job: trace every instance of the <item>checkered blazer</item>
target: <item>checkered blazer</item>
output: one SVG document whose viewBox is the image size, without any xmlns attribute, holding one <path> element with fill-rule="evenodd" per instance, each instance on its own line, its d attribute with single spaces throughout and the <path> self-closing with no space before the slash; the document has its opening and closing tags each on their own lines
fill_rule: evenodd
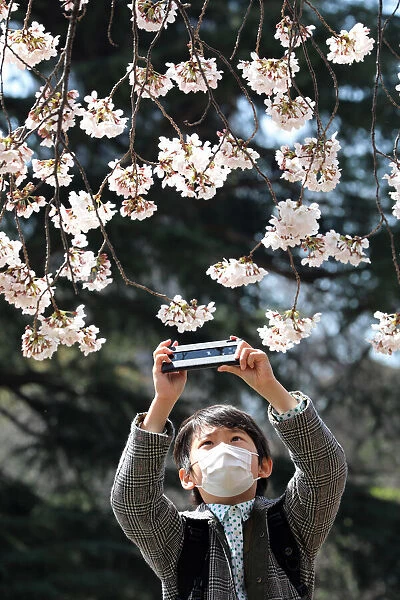
<svg viewBox="0 0 400 600">
<path fill-rule="evenodd" d="M 166 456 L 173 437 L 173 425 L 168 421 L 165 434 L 151 433 L 138 427 L 144 415 L 138 415 L 132 425 L 131 432 L 119 463 L 111 493 L 111 503 L 115 515 L 126 536 L 138 546 L 144 558 L 162 582 L 162 600 L 178 600 L 177 575 L 177 564 L 183 544 L 184 523 L 186 519 L 207 519 L 209 523 L 210 563 L 206 600 L 237 600 L 229 559 L 229 552 L 222 527 L 204 504 L 191 511 L 180 512 L 163 493 L 163 485 Z M 304 411 L 288 420 L 276 422 L 269 409 L 269 419 L 288 449 L 296 470 L 288 484 L 286 492 L 285 509 L 289 523 L 300 548 L 302 581 L 310 589 L 306 600 L 311 600 L 314 586 L 314 560 L 334 521 L 345 484 L 347 470 L 343 450 L 317 413 L 309 398 Z M 245 572 L 248 600 L 298 600 L 299 596 L 271 552 L 266 524 L 266 513 L 274 501 L 257 496 L 252 514 L 245 526 Z M 248 521 L 251 523 L 251 539 L 246 541 Z"/>
</svg>

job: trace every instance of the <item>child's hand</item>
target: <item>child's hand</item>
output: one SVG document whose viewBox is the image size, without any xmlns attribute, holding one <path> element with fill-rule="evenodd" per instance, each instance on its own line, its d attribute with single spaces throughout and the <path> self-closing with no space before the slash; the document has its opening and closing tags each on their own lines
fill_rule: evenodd
<svg viewBox="0 0 400 600">
<path fill-rule="evenodd" d="M 217 371 L 234 373 L 240 377 L 251 387 L 263 396 L 266 397 L 269 385 L 275 381 L 275 378 L 267 354 L 261 350 L 253 348 L 246 341 L 241 341 L 238 346 L 235 356 L 240 362 L 240 366 L 224 365 L 219 367 Z"/>
<path fill-rule="evenodd" d="M 171 343 L 170 339 L 160 343 L 153 354 L 154 361 L 153 370 L 153 377 L 155 392 L 155 398 L 163 402 L 170 403 L 172 406 L 176 402 L 182 393 L 187 380 L 187 371 L 183 371 L 168 373 L 162 373 L 161 368 L 163 362 L 171 362 L 170 356 L 174 352 L 170 349 Z M 175 341 L 173 345 L 178 345 Z"/>
</svg>

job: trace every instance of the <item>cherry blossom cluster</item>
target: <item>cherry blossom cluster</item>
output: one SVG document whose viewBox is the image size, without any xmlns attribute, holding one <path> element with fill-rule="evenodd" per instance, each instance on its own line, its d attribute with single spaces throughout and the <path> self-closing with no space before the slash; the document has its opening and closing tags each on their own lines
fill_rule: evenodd
<svg viewBox="0 0 400 600">
<path fill-rule="evenodd" d="M 15 211 L 18 217 L 29 218 L 33 212 L 39 212 L 40 208 L 47 204 L 46 198 L 43 196 L 35 194 L 35 187 L 33 183 L 28 183 L 22 188 L 14 188 L 7 192 L 7 200 L 6 209 L 10 211 Z"/>
<path fill-rule="evenodd" d="M 264 247 L 270 247 L 274 250 L 280 248 L 284 250 L 300 244 L 302 240 L 317 233 L 319 228 L 318 220 L 321 214 L 317 203 L 313 203 L 309 206 L 303 205 L 288 199 L 278 203 L 278 207 L 279 217 L 274 216 L 268 221 L 272 224 L 266 227 L 266 233 L 262 241 Z"/>
<path fill-rule="evenodd" d="M 294 48 L 298 47 L 308 38 L 312 36 L 315 26 L 311 25 L 307 26 L 292 21 L 289 16 L 285 16 L 276 26 L 275 39 L 279 40 L 281 44 L 284 48 Z"/>
<path fill-rule="evenodd" d="M 319 322 L 321 314 L 317 313 L 310 318 L 301 317 L 297 311 L 289 310 L 282 313 L 273 310 L 269 310 L 264 314 L 268 320 L 269 324 L 257 329 L 263 344 L 267 346 L 271 351 L 278 351 L 283 353 L 292 348 L 295 344 L 299 344 L 302 339 L 308 337 L 317 323 Z"/>
<path fill-rule="evenodd" d="M 398 219 L 400 219 L 400 170 L 398 162 L 391 162 L 389 165 L 392 169 L 391 173 L 383 176 L 384 179 L 387 179 L 389 185 L 395 188 L 395 192 L 389 192 L 390 197 L 394 200 L 395 204 L 393 205 L 392 212 L 394 216 Z"/>
<path fill-rule="evenodd" d="M 18 138 L 17 134 L 4 136 L 0 130 L 0 175 L 13 174 L 22 178 L 27 172 L 27 164 L 30 160 L 34 152 L 28 147 L 27 142 L 23 142 Z"/>
<path fill-rule="evenodd" d="M 298 143 L 294 143 L 294 151 L 284 144 L 276 153 L 276 160 L 280 169 L 284 171 L 281 177 L 291 182 L 301 182 L 303 187 L 315 192 L 328 192 L 333 190 L 339 182 L 341 173 L 337 158 L 337 154 L 341 147 L 336 137 L 336 133 L 326 140 L 314 138 L 306 138 L 304 144 Z"/>
<path fill-rule="evenodd" d="M 241 257 L 239 260 L 231 258 L 229 260 L 223 259 L 223 261 L 210 266 L 206 272 L 211 278 L 226 287 L 234 288 L 239 286 L 246 285 L 258 282 L 262 280 L 264 276 L 268 274 L 266 270 L 257 266 L 250 257 Z"/>
<path fill-rule="evenodd" d="M 81 352 L 86 356 L 92 352 L 98 351 L 106 340 L 103 338 L 96 338 L 99 331 L 97 327 L 93 326 L 85 326 L 85 318 L 84 305 L 81 305 L 73 312 L 58 310 L 48 317 L 38 316 L 42 324 L 37 328 L 33 328 L 28 324 L 22 337 L 22 348 L 23 356 L 29 358 L 33 358 L 37 360 L 43 360 L 51 357 L 60 345 L 71 346 L 77 343 Z"/>
<path fill-rule="evenodd" d="M 6 20 L 10 12 L 14 12 L 14 11 L 18 10 L 19 6 L 18 4 L 14 2 L 11 5 L 11 2 L 7 2 L 6 0 L 0 0 L 0 21 L 5 20 Z"/>
<path fill-rule="evenodd" d="M 361 23 L 357 23 L 350 31 L 342 30 L 339 35 L 335 35 L 325 41 L 329 47 L 330 51 L 327 56 L 327 59 L 335 63 L 342 64 L 352 64 L 354 61 L 359 62 L 364 60 L 365 56 L 370 54 L 374 45 L 374 40 L 368 36 L 370 30 Z"/>
<path fill-rule="evenodd" d="M 134 67 L 133 63 L 128 63 L 127 70 L 129 74 L 129 82 L 132 87 L 132 91 L 143 98 L 157 98 L 161 96 L 165 96 L 167 93 L 174 85 L 170 77 L 165 74 L 164 75 L 157 72 L 150 64 L 146 67 Z"/>
<path fill-rule="evenodd" d="M 340 234 L 331 230 L 324 235 L 320 234 L 316 236 L 308 236 L 302 241 L 301 245 L 304 251 L 308 252 L 308 256 L 302 259 L 301 264 L 313 267 L 318 267 L 325 261 L 332 257 L 336 260 L 345 264 L 349 263 L 353 266 L 358 266 L 361 262 L 370 263 L 370 259 L 365 255 L 364 250 L 369 247 L 369 239 L 357 236 L 353 236 Z"/>
<path fill-rule="evenodd" d="M 169 305 L 162 305 L 157 314 L 157 316 L 165 325 L 176 326 L 179 333 L 186 331 L 194 331 L 198 328 L 203 326 L 204 323 L 214 318 L 212 313 L 216 310 L 213 301 L 205 305 L 198 305 L 196 298 L 188 302 L 179 295 L 175 295 Z"/>
<path fill-rule="evenodd" d="M 380 353 L 390 355 L 394 352 L 400 350 L 400 313 L 389 314 L 378 311 L 376 311 L 373 316 L 380 322 L 377 324 L 372 324 L 371 327 L 376 333 L 370 342 L 375 350 Z"/>
<path fill-rule="evenodd" d="M 48 60 L 57 55 L 57 47 L 59 40 L 59 36 L 54 37 L 44 31 L 44 26 L 34 21 L 30 27 L 25 29 L 13 30 L 8 29 L 3 35 L 0 44 L 0 54 L 4 55 L 4 60 L 5 64 L 14 64 L 17 68 L 22 70 L 28 67 L 32 67 L 44 60 Z"/>
<path fill-rule="evenodd" d="M 74 2 L 71 0 L 60 0 L 63 10 L 68 11 L 72 11 L 74 7 Z M 84 5 L 88 4 L 88 0 L 80 0 L 79 6 L 79 10 L 82 10 Z"/>
<path fill-rule="evenodd" d="M 270 58 L 260 58 L 255 52 L 251 52 L 251 61 L 240 60 L 237 68 L 243 71 L 242 75 L 247 82 L 250 88 L 258 94 L 265 94 L 269 96 L 274 93 L 286 92 L 292 84 L 293 76 L 300 68 L 295 54 L 291 52 L 287 53 L 280 59 Z"/>
<path fill-rule="evenodd" d="M 128 4 L 127 6 L 133 11 L 134 15 L 131 20 L 136 21 L 137 27 L 147 31 L 158 31 L 162 27 L 166 29 L 169 23 L 173 23 L 176 19 L 177 5 L 169 0 L 135 0 L 135 4 Z"/>
<path fill-rule="evenodd" d="M 106 254 L 102 253 L 96 256 L 92 251 L 81 249 L 87 245 L 87 241 L 85 235 L 79 235 L 74 238 L 73 245 L 65 256 L 63 265 L 60 269 L 58 275 L 75 282 L 79 281 L 83 284 L 82 287 L 91 291 L 100 291 L 112 283 L 111 272 L 111 264 Z"/>
<path fill-rule="evenodd" d="M 97 91 L 92 91 L 91 95 L 85 96 L 84 99 L 88 106 L 87 110 L 81 111 L 82 119 L 79 126 L 85 131 L 87 135 L 97 138 L 101 138 L 105 136 L 111 138 L 118 136 L 124 131 L 128 118 L 122 118 L 123 111 L 119 109 L 114 109 L 114 105 L 111 98 L 98 99 Z"/>
<path fill-rule="evenodd" d="M 63 100 L 61 92 L 55 92 L 48 87 L 42 86 L 36 94 L 37 101 L 30 111 L 26 120 L 25 125 L 32 130 L 36 130 L 39 136 L 43 139 L 41 145 L 49 147 L 53 145 L 53 138 L 58 130 L 60 119 L 61 121 L 61 129 L 63 133 L 75 125 L 75 117 L 82 114 L 82 110 L 80 104 L 74 101 L 79 95 L 75 89 L 68 92 L 66 105 L 63 104 Z"/>
<path fill-rule="evenodd" d="M 53 223 L 56 228 L 62 228 L 65 232 L 75 236 L 81 233 L 87 233 L 89 230 L 99 228 L 100 222 L 104 224 L 111 220 L 116 211 L 114 210 L 115 205 L 110 202 L 103 203 L 96 198 L 92 198 L 89 193 L 82 191 L 77 192 L 71 191 L 68 196 L 70 208 L 65 208 L 64 204 L 53 205 L 50 211 L 49 215 Z"/>
<path fill-rule="evenodd" d="M 202 91 L 207 93 L 208 87 L 215 89 L 218 81 L 222 78 L 222 71 L 217 70 L 215 58 L 207 59 L 200 55 L 193 55 L 190 60 L 178 64 L 170 63 L 166 63 L 167 69 L 165 76 L 175 81 L 181 91 L 185 93 Z"/>
<path fill-rule="evenodd" d="M 315 102 L 308 97 L 299 96 L 293 99 L 288 93 L 277 93 L 273 99 L 267 98 L 264 102 L 266 106 L 266 114 L 270 116 L 273 122 L 281 129 L 288 131 L 296 130 L 300 128 L 309 120 L 313 118 Z"/>
<path fill-rule="evenodd" d="M 58 161 L 54 158 L 40 160 L 38 159 L 32 159 L 32 168 L 34 177 L 46 182 L 49 185 L 55 187 L 68 187 L 72 180 L 73 176 L 68 170 L 74 165 L 74 160 L 72 154 L 64 152 Z"/>
</svg>

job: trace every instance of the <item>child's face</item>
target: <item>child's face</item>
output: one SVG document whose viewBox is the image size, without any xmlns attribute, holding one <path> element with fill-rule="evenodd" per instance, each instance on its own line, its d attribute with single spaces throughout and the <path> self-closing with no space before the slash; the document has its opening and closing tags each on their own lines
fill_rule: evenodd
<svg viewBox="0 0 400 600">
<path fill-rule="evenodd" d="M 256 446 L 250 435 L 240 429 L 234 429 L 222 427 L 209 426 L 194 434 L 191 445 L 190 456 L 191 471 L 188 475 L 182 468 L 179 473 L 182 485 L 186 489 L 192 489 L 197 485 L 202 483 L 202 473 L 197 461 L 209 451 L 222 442 L 229 445 L 245 449 L 252 453 L 251 462 L 251 469 L 252 475 L 255 480 L 260 477 L 268 477 L 271 471 L 272 465 L 272 460 L 264 458 L 260 466 Z M 257 481 L 254 481 L 252 486 L 243 493 L 236 496 L 219 498 L 208 493 L 201 489 L 199 489 L 202 498 L 205 503 L 212 503 L 235 504 L 249 500 L 255 497 L 257 485 Z"/>
</svg>

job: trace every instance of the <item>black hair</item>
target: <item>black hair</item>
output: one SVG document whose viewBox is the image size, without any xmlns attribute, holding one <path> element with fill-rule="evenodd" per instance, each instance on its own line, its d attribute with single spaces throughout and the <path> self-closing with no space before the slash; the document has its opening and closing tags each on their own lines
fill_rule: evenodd
<svg viewBox="0 0 400 600">
<path fill-rule="evenodd" d="M 250 415 L 234 406 L 220 404 L 200 409 L 191 416 L 184 420 L 179 429 L 176 437 L 173 454 L 174 459 L 178 469 L 183 468 L 189 474 L 191 470 L 190 459 L 190 452 L 193 436 L 201 432 L 204 427 L 225 427 L 229 429 L 240 429 L 249 435 L 256 447 L 259 458 L 259 464 L 261 465 L 263 459 L 271 456 L 268 442 L 264 434 Z M 257 481 L 256 495 L 264 495 L 267 488 L 268 478 L 262 478 Z M 201 504 L 202 500 L 199 489 L 193 488 L 194 500 L 196 504 Z"/>
</svg>

